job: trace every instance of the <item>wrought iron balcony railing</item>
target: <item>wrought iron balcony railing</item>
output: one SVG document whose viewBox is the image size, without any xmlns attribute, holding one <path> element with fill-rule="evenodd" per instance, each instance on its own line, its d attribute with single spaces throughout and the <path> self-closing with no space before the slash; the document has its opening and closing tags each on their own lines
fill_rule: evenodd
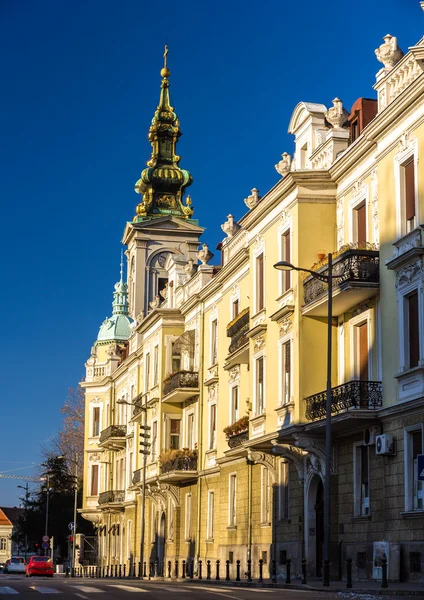
<svg viewBox="0 0 424 600">
<path fill-rule="evenodd" d="M 142 478 L 142 469 L 140 468 L 133 472 L 132 480 L 132 484 L 135 485 L 136 485 L 141 482 Z"/>
<path fill-rule="evenodd" d="M 250 309 L 246 308 L 228 325 L 227 330 L 227 336 L 231 338 L 229 349 L 229 354 L 231 354 L 248 342 L 248 338 L 246 336 L 247 331 L 249 330 L 250 324 Z"/>
<path fill-rule="evenodd" d="M 193 454 L 193 450 L 190 453 L 184 456 L 179 456 L 163 462 L 161 464 L 161 473 L 168 473 L 174 471 L 196 471 L 198 459 L 197 454 Z"/>
<path fill-rule="evenodd" d="M 246 442 L 249 438 L 249 434 L 248 430 L 229 436 L 227 439 L 228 445 L 231 449 L 235 448 L 241 445 L 245 440 Z"/>
<path fill-rule="evenodd" d="M 382 407 L 382 382 L 354 380 L 332 388 L 331 410 L 332 414 L 335 414 L 353 409 L 371 410 Z M 326 412 L 326 390 L 306 398 L 306 419 L 313 421 L 325 418 Z"/>
<path fill-rule="evenodd" d="M 105 504 L 120 503 L 124 502 L 125 498 L 125 490 L 111 490 L 100 493 L 98 503 L 101 504 Z"/>
<path fill-rule="evenodd" d="M 199 387 L 198 378 L 198 372 L 186 371 L 182 370 L 175 373 L 171 375 L 164 380 L 163 391 L 164 396 L 179 388 L 194 388 L 194 389 Z"/>
<path fill-rule="evenodd" d="M 368 285 L 375 287 L 379 282 L 379 252 L 376 250 L 369 250 L 349 249 L 344 252 L 335 258 L 333 262 L 333 274 L 342 277 L 333 278 L 333 289 L 336 290 L 340 288 L 353 286 L 364 287 Z M 305 305 L 314 302 L 319 299 L 327 293 L 327 284 L 309 275 L 304 282 L 304 301 Z M 323 267 L 316 272 L 328 275 L 328 267 Z"/>
<path fill-rule="evenodd" d="M 100 436 L 99 442 L 102 443 L 107 441 L 113 438 L 124 438 L 126 435 L 126 425 L 112 425 L 101 431 Z"/>
</svg>

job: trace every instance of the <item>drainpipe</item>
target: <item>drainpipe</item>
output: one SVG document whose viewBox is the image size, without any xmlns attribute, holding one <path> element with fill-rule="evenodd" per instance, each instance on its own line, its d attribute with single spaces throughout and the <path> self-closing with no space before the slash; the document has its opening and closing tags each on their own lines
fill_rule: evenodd
<svg viewBox="0 0 424 600">
<path fill-rule="evenodd" d="M 247 560 L 251 559 L 252 541 L 252 461 L 248 460 L 248 518 L 248 541 Z"/>
<path fill-rule="evenodd" d="M 202 301 L 201 310 L 201 338 L 199 346 L 200 347 L 199 366 L 199 390 L 198 413 L 198 459 L 197 470 L 200 471 L 203 466 L 203 407 L 204 395 L 203 391 L 204 369 L 204 355 L 203 351 L 204 331 L 204 304 Z M 195 550 L 196 568 L 200 557 L 201 516 L 201 511 L 202 505 L 201 501 L 202 483 L 201 477 L 198 478 L 197 495 L 197 528 L 195 544 L 196 546 Z"/>
</svg>

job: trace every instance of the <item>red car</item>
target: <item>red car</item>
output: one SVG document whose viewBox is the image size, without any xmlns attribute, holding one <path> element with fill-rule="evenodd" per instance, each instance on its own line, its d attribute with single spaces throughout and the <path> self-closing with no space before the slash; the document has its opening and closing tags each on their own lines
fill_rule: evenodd
<svg viewBox="0 0 424 600">
<path fill-rule="evenodd" d="M 34 575 L 42 575 L 50 577 L 53 577 L 53 565 L 50 557 L 44 556 L 32 556 L 29 561 L 26 567 L 26 576 L 30 577 Z"/>
</svg>

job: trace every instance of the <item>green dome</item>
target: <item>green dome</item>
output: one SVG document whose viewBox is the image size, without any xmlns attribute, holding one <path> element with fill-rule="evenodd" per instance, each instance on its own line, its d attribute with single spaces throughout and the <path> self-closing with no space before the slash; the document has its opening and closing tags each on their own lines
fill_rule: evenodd
<svg viewBox="0 0 424 600">
<path fill-rule="evenodd" d="M 104 320 L 99 330 L 96 343 L 114 342 L 122 342 L 127 341 L 131 337 L 132 331 L 131 325 L 134 321 L 129 316 L 128 293 L 128 286 L 123 281 L 122 261 L 121 263 L 121 272 L 120 281 L 115 284 L 114 291 L 114 299 L 112 305 L 113 309 L 112 316 Z"/>
</svg>

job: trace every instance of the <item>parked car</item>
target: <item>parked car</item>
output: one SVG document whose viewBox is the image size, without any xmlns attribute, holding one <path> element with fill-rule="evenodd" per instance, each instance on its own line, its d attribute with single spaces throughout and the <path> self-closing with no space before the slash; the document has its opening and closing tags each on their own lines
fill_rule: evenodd
<svg viewBox="0 0 424 600">
<path fill-rule="evenodd" d="M 7 566 L 7 573 L 25 573 L 25 569 L 26 567 L 25 559 L 22 557 L 19 557 L 15 556 L 11 558 L 10 562 Z"/>
<path fill-rule="evenodd" d="M 50 577 L 53 577 L 53 564 L 50 557 L 44 556 L 32 556 L 26 566 L 26 576 L 29 577 L 36 575 L 42 575 Z"/>
<path fill-rule="evenodd" d="M 3 566 L 3 572 L 6 573 L 7 573 L 7 568 L 11 561 L 11 559 L 7 559 L 9 560 L 6 560 Z"/>
</svg>

